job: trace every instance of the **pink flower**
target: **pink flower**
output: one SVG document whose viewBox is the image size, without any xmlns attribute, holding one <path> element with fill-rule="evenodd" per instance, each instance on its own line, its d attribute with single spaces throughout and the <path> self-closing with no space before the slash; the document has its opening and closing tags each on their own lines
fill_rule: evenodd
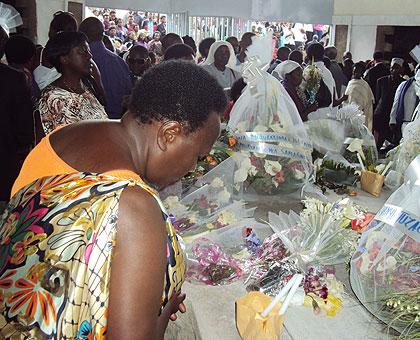
<svg viewBox="0 0 420 340">
<path fill-rule="evenodd" d="M 284 171 L 282 171 L 278 172 L 274 177 L 274 179 L 277 183 L 281 184 L 285 182 Z"/>
</svg>

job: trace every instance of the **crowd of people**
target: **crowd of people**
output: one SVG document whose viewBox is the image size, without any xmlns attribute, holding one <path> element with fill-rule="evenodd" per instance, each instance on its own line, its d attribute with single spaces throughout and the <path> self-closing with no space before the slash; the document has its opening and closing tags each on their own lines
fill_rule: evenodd
<svg viewBox="0 0 420 340">
<path fill-rule="evenodd" d="M 1 103 L 4 124 L 0 127 L 1 141 L 0 156 L 7 161 L 1 171 L 0 200 L 5 208 L 0 235 L 1 248 L 0 275 L 19 280 L 31 279 L 48 302 L 48 308 L 43 308 L 19 295 L 19 286 L 7 285 L 1 312 L 8 324 L 8 332 L 28 336 L 81 338 L 81 334 L 125 338 L 140 334 L 161 338 L 169 320 L 175 320 L 177 311 L 185 312 L 181 287 L 185 273 L 185 261 L 175 232 L 156 191 L 176 181 L 195 167 L 198 158 L 208 154 L 220 131 L 220 117 L 228 119 L 230 111 L 246 85 L 241 73 L 247 59 L 246 52 L 253 42 L 254 32 L 245 32 L 241 38 L 229 37 L 223 42 L 208 37 L 197 44 L 191 37 L 166 32 L 166 18 L 161 15 L 159 25 L 153 15 L 132 12 L 123 21 L 111 10 L 87 18 L 79 24 L 70 12 L 57 12 L 52 19 L 46 46 L 36 46 L 27 36 L 9 35 L 0 28 L 0 58 L 5 54 L 8 66 L 0 63 L 0 74 L 3 80 Z M 366 116 L 366 125 L 373 130 L 379 150 L 386 140 L 390 146 L 398 144 L 405 123 L 412 120 L 419 101 L 414 90 L 414 69 L 404 68 L 404 59 L 393 58 L 390 65 L 383 60 L 383 53 L 376 52 L 372 61 L 354 63 L 350 52 L 345 53 L 342 64 L 337 62 L 337 50 L 334 46 L 325 47 L 318 40 L 320 32 L 313 25 L 311 40 L 305 27 L 290 27 L 284 24 L 280 33 L 285 43 L 278 45 L 279 30 L 273 31 L 276 53 L 268 72 L 278 79 L 296 105 L 303 121 L 332 116 L 339 106 L 346 102 L 357 104 Z M 301 88 L 304 68 L 311 63 L 320 69 L 322 80 L 314 102 L 310 102 Z M 286 28 L 305 33 L 304 39 L 288 40 Z"/>
</svg>

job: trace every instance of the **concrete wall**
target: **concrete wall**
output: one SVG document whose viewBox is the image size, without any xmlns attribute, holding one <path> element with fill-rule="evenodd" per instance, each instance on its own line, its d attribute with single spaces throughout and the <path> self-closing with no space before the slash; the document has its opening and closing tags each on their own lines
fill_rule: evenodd
<svg viewBox="0 0 420 340">
<path fill-rule="evenodd" d="M 36 5 L 37 27 L 37 43 L 40 44 L 45 45 L 48 40 L 49 25 L 53 17 L 53 14 L 59 11 L 68 11 L 68 0 L 36 0 Z M 85 0 L 71 0 L 74 2 L 85 4 Z"/>
<path fill-rule="evenodd" d="M 405 15 L 413 16 L 420 15 L 420 0 L 344 0 L 334 0 L 334 15 L 339 16 L 346 16 L 350 15 L 357 16 L 407 16 Z"/>
</svg>

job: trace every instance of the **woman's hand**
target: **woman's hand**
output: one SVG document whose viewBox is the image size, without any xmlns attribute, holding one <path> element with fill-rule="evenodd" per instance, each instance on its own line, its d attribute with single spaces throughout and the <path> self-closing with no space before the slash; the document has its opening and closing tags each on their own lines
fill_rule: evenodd
<svg viewBox="0 0 420 340">
<path fill-rule="evenodd" d="M 166 306 L 165 306 L 162 314 L 169 315 L 169 319 L 173 321 L 177 321 L 177 316 L 176 314 L 178 311 L 182 313 L 186 313 L 186 308 L 183 302 L 186 298 L 186 294 L 178 292 L 169 300 Z"/>
</svg>

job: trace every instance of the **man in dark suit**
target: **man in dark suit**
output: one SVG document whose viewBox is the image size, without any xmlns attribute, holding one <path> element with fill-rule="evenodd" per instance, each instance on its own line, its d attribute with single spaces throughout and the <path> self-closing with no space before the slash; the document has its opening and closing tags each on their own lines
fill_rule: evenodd
<svg viewBox="0 0 420 340">
<path fill-rule="evenodd" d="M 375 65 L 369 69 L 366 73 L 364 78 L 368 83 L 372 89 L 372 93 L 375 94 L 376 92 L 376 86 L 378 79 L 390 75 L 390 72 L 388 67 L 383 63 L 384 56 L 382 52 L 375 52 L 373 56 Z"/>
<path fill-rule="evenodd" d="M 389 126 L 390 116 L 395 94 L 398 87 L 404 80 L 401 76 L 403 61 L 401 58 L 393 58 L 391 64 L 391 75 L 378 79 L 376 86 L 375 101 L 377 105 L 374 112 L 373 125 L 374 134 L 378 150 L 380 150 L 385 140 L 392 142 L 392 134 Z"/>
<path fill-rule="evenodd" d="M 0 211 L 5 204 L 9 200 L 11 188 L 19 173 L 22 163 L 34 142 L 33 108 L 31 98 L 31 93 L 24 73 L 8 66 L 0 63 L 0 98 L 0 158 L 2 162 L 0 169 Z M 6 33 L 0 26 L 0 59 L 3 55 L 5 42 L 8 38 Z"/>
</svg>

